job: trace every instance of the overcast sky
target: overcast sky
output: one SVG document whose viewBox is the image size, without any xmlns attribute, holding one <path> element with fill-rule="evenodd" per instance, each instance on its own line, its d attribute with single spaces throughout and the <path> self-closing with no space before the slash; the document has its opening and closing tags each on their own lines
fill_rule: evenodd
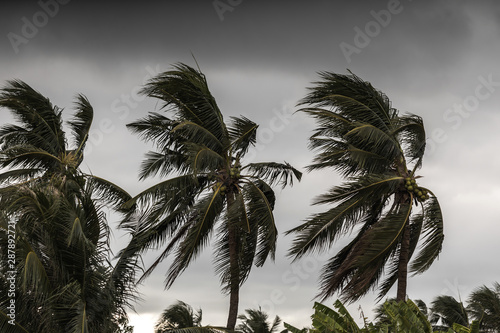
<svg viewBox="0 0 500 333">
<path fill-rule="evenodd" d="M 307 139 L 314 127 L 313 121 L 300 114 L 291 115 L 320 70 L 344 73 L 349 69 L 387 94 L 396 109 L 417 114 L 424 118 L 428 139 L 428 149 L 420 175 L 424 176 L 420 183 L 436 192 L 442 206 L 445 221 L 445 243 L 440 259 L 423 275 L 410 278 L 408 292 L 410 298 L 429 302 L 437 295 L 446 294 L 465 299 L 474 288 L 500 280 L 499 254 L 500 178 L 499 168 L 500 114 L 500 5 L 495 1 L 301 1 L 251 1 L 247 0 L 126 2 L 92 4 L 88 1 L 41 0 L 0 4 L 0 85 L 14 78 L 23 80 L 65 109 L 66 118 L 72 114 L 75 94 L 82 93 L 88 97 L 95 110 L 94 128 L 87 149 L 83 169 L 113 181 L 135 195 L 157 180 L 139 182 L 137 175 L 142 157 L 149 147 L 126 129 L 125 125 L 157 109 L 158 104 L 135 93 L 146 80 L 181 61 L 195 67 L 194 54 L 225 117 L 242 114 L 260 124 L 259 146 L 250 153 L 254 161 L 286 161 L 302 170 L 311 162 L 312 154 L 307 148 Z M 298 327 L 310 325 L 313 301 L 318 289 L 318 273 L 326 257 L 307 257 L 293 264 L 285 257 L 292 238 L 281 235 L 275 261 L 254 269 L 241 291 L 240 314 L 246 309 L 258 307 Z M 171 289 L 164 291 L 163 284 L 168 262 L 163 263 L 140 288 L 145 301 L 136 305 L 137 314 L 130 314 L 137 333 L 150 333 L 161 311 L 179 299 L 203 311 L 203 324 L 226 325 L 228 298 L 221 294 L 218 278 L 213 272 L 211 249 L 206 252 L 181 276 Z M 276 219 L 280 233 L 295 227 L 312 213 L 327 207 L 310 207 L 312 198 L 342 181 L 334 171 L 306 173 L 301 183 L 277 192 Z M 374 305 L 374 296 L 370 294 L 349 307 L 357 319 L 359 305 L 368 314 Z M 124 245 L 127 237 L 115 229 L 113 247 L 116 252 Z M 12 121 L 5 109 L 0 114 L 1 124 Z M 347 238 L 326 253 L 332 257 Z M 110 224 L 116 228 L 117 216 L 109 215 Z M 335 297 L 324 302 L 331 307 Z M 145 257 L 146 264 L 153 258 L 151 254 Z"/>
</svg>

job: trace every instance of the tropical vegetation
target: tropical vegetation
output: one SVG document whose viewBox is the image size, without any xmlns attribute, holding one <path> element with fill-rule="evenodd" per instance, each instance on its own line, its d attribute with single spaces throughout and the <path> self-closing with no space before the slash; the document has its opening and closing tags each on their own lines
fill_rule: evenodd
<svg viewBox="0 0 500 333">
<path fill-rule="evenodd" d="M 315 198 L 312 205 L 333 205 L 328 210 L 312 215 L 302 224 L 286 232 L 295 236 L 289 255 L 295 259 L 327 250 L 333 246 L 340 237 L 354 233 L 355 235 L 347 245 L 327 261 L 322 270 L 319 295 L 323 300 L 339 292 L 344 301 L 355 301 L 371 290 L 379 290 L 379 299 L 384 297 L 397 281 L 397 301 L 405 301 L 408 273 L 418 274 L 427 270 L 437 258 L 441 250 L 444 238 L 442 212 L 437 198 L 432 191 L 417 182 L 421 177 L 416 172 L 422 166 L 426 137 L 422 118 L 412 114 L 401 114 L 394 108 L 386 95 L 352 73 L 346 75 L 327 72 L 321 72 L 321 81 L 317 82 L 300 102 L 300 110 L 316 120 L 317 126 L 310 138 L 310 147 L 317 153 L 308 171 L 332 168 L 348 179 L 344 183 Z"/>
<path fill-rule="evenodd" d="M 128 129 L 156 148 L 146 154 L 139 172 L 139 180 L 156 177 L 160 182 L 133 196 L 116 184 L 82 170 L 84 154 L 94 117 L 93 107 L 84 95 L 77 95 L 71 117 L 23 80 L 9 81 L 0 91 L 0 106 L 13 116 L 13 123 L 0 126 L 0 324 L 0 332 L 132 333 L 127 313 L 138 300 L 137 284 L 146 279 L 163 260 L 170 260 L 165 286 L 169 288 L 206 247 L 213 245 L 213 262 L 224 292 L 229 295 L 228 319 L 225 326 L 202 325 L 202 312 L 181 301 L 166 307 L 155 325 L 155 333 L 275 333 L 282 323 L 278 315 L 272 320 L 260 307 L 238 313 L 240 290 L 254 266 L 262 266 L 276 255 L 278 232 L 273 210 L 278 201 L 274 187 L 284 188 L 301 179 L 302 173 L 287 162 L 248 162 L 244 157 L 257 140 L 258 125 L 244 116 L 224 118 L 201 70 L 180 63 L 146 83 L 142 91 L 144 95 L 160 102 L 161 109 L 129 124 Z M 426 139 L 423 121 L 419 116 L 399 113 L 384 94 L 352 73 L 346 75 L 324 72 L 299 105 L 300 111 L 314 118 L 318 124 L 308 142 L 316 155 L 308 171 L 332 168 L 346 178 L 346 182 L 315 198 L 313 205 L 330 204 L 329 210 L 314 214 L 286 233 L 296 236 L 288 253 L 294 260 L 329 249 L 343 236 L 355 232 L 348 244 L 326 262 L 322 269 L 319 296 L 324 300 L 339 292 L 340 298 L 331 307 L 315 302 L 310 328 L 297 328 L 286 322 L 282 333 L 349 332 L 404 332 L 471 333 L 500 332 L 500 283 L 478 287 L 463 301 L 448 295 L 439 295 L 428 305 L 421 300 L 412 301 L 406 297 L 408 273 L 418 274 L 427 270 L 437 259 L 443 244 L 443 220 L 440 206 L 435 194 L 423 185 L 417 172 L 422 165 Z M 397 282 L 397 294 L 375 308 L 373 322 L 363 315 L 361 323 L 350 314 L 345 304 L 357 300 L 371 290 L 377 290 L 380 301 Z M 129 232 L 130 242 L 114 256 L 110 243 L 111 229 L 107 212 L 115 210 L 120 214 L 120 226 Z M 151 249 L 160 249 L 159 257 L 144 271 L 139 258 Z"/>
<path fill-rule="evenodd" d="M 93 107 L 83 95 L 77 95 L 75 104 L 76 112 L 67 123 L 72 134 L 71 142 L 63 125 L 62 110 L 23 81 L 10 81 L 0 92 L 0 106 L 9 110 L 16 120 L 16 124 L 5 124 L 0 129 L 0 240 L 0 283 L 2 292 L 0 296 L 0 325 L 2 332 L 128 332 L 126 311 L 135 299 L 134 273 L 138 267 L 132 257 L 110 261 L 109 234 L 110 230 L 103 207 L 115 207 L 130 199 L 127 192 L 107 180 L 82 172 L 80 168 L 93 117 Z M 15 319 L 7 309 L 15 300 Z"/>
<path fill-rule="evenodd" d="M 163 248 L 157 260 L 147 269 L 142 279 L 148 276 L 159 263 L 169 255 L 173 256 L 166 280 L 166 287 L 170 287 L 178 277 L 202 251 L 213 237 L 215 271 L 219 275 L 223 290 L 230 295 L 227 328 L 234 329 L 237 320 L 240 288 L 248 276 L 253 265 L 263 266 L 268 258 L 274 259 L 278 232 L 273 213 L 276 198 L 272 185 L 286 186 L 301 178 L 301 173 L 289 164 L 273 162 L 245 163 L 244 158 L 250 147 L 256 143 L 258 125 L 244 116 L 230 118 L 230 122 L 226 124 L 223 115 L 209 89 L 206 78 L 200 70 L 181 63 L 176 65 L 173 70 L 160 74 L 149 81 L 141 92 L 162 102 L 163 113 L 151 113 L 146 117 L 128 125 L 130 129 L 146 141 L 153 142 L 158 150 L 147 153 L 139 174 L 141 179 L 154 176 L 171 177 L 145 190 L 130 200 L 124 207 L 131 209 L 121 226 L 130 230 L 133 236 L 130 246 L 136 248 L 139 254 L 151 248 Z"/>
<path fill-rule="evenodd" d="M 244 333 L 273 333 L 277 331 L 281 322 L 281 320 L 277 315 L 271 323 L 268 319 L 268 314 L 266 313 L 259 307 L 259 309 L 245 309 L 246 314 L 239 315 L 238 318 L 242 322 L 236 327 L 237 331 Z"/>
</svg>

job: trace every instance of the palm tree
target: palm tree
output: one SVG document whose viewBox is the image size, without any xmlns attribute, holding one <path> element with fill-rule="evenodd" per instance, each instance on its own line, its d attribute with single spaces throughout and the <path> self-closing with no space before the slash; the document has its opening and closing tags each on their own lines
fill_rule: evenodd
<svg viewBox="0 0 500 333">
<path fill-rule="evenodd" d="M 446 295 L 442 295 L 435 297 L 431 304 L 430 311 L 430 322 L 432 323 L 435 330 L 440 330 L 444 331 L 450 328 L 452 328 L 454 323 L 459 324 L 463 326 L 469 326 L 469 321 L 467 312 L 462 302 L 456 300 L 454 297 Z M 437 324 L 441 318 L 441 325 L 437 325 Z"/>
<path fill-rule="evenodd" d="M 312 204 L 330 204 L 334 206 L 324 212 L 312 215 L 301 225 L 286 232 L 296 235 L 289 254 L 296 259 L 308 253 L 323 251 L 331 247 L 339 237 L 355 232 L 355 237 L 322 267 L 320 296 L 324 299 L 340 291 L 344 300 L 351 301 L 359 299 L 371 289 L 379 289 L 379 298 L 383 297 L 397 280 L 397 301 L 405 300 L 408 272 L 421 273 L 428 269 L 441 251 L 443 239 L 443 221 L 440 207 L 437 199 L 432 191 L 417 184 L 416 170 L 421 167 L 425 149 L 425 133 L 422 118 L 413 114 L 401 115 L 392 106 L 387 96 L 353 74 L 344 75 L 327 72 L 321 72 L 322 81 L 316 83 L 299 105 L 308 105 L 300 110 L 316 119 L 318 127 L 310 138 L 310 147 L 318 153 L 309 167 L 309 171 L 327 168 L 333 168 L 348 178 L 346 182 L 317 197 Z M 421 246 L 417 256 L 410 263 L 419 242 Z"/>
<path fill-rule="evenodd" d="M 271 186 L 279 183 L 283 187 L 293 183 L 294 176 L 300 180 L 302 174 L 287 163 L 252 163 L 244 165 L 243 159 L 249 147 L 255 144 L 258 125 L 245 117 L 233 117 L 227 126 L 210 90 L 205 77 L 200 71 L 182 63 L 174 66 L 173 70 L 160 74 L 148 82 L 142 92 L 148 96 L 162 100 L 164 110 L 173 116 L 154 113 L 127 126 L 133 131 L 139 134 L 144 140 L 154 142 L 158 151 L 147 153 L 140 172 L 140 180 L 155 175 L 174 177 L 161 182 L 137 195 L 126 207 L 146 205 L 146 209 L 137 224 L 133 219 L 125 218 L 123 226 L 130 229 L 134 236 L 132 242 L 139 252 L 167 243 L 159 257 L 145 273 L 143 279 L 166 257 L 174 251 L 174 258 L 167 275 L 166 288 L 170 287 L 175 280 L 207 245 L 212 235 L 216 234 L 214 257 L 215 270 L 219 274 L 223 290 L 230 295 L 230 302 L 227 328 L 234 329 L 237 317 L 240 287 L 248 276 L 252 265 L 262 266 L 268 257 L 274 258 L 276 246 L 277 230 L 273 214 L 275 195 Z"/>
<path fill-rule="evenodd" d="M 272 323 L 268 323 L 268 314 L 262 311 L 260 307 L 257 309 L 246 309 L 248 316 L 244 314 L 237 316 L 242 322 L 237 326 L 237 330 L 243 333 L 272 333 L 276 331 L 281 323 L 281 320 L 277 315 L 274 319 Z"/>
<path fill-rule="evenodd" d="M 195 313 L 191 306 L 179 300 L 178 302 L 165 309 L 155 327 L 155 333 L 165 333 L 173 329 L 191 328 L 196 327 L 201 327 L 202 313 L 201 308 Z"/>
<path fill-rule="evenodd" d="M 491 289 L 484 285 L 476 289 L 469 295 L 468 304 L 468 310 L 472 318 L 480 322 L 481 329 L 485 332 L 500 332 L 500 284 L 496 281 Z"/>
<path fill-rule="evenodd" d="M 15 240 L 16 325 L 7 324 L 5 332 L 87 332 L 91 331 L 114 332 L 125 330 L 127 321 L 126 308 L 134 298 L 134 273 L 137 266 L 134 257 L 119 258 L 113 266 L 109 260 L 109 229 L 102 207 L 106 204 L 121 204 L 130 199 L 129 195 L 119 187 L 103 179 L 83 173 L 79 169 L 93 116 L 93 108 L 83 95 L 77 95 L 76 113 L 68 123 L 73 133 L 73 149 L 68 148 L 66 134 L 63 127 L 62 110 L 55 106 L 46 98 L 22 81 L 11 81 L 0 91 L 0 106 L 9 109 L 19 124 L 8 124 L 0 128 L 0 168 L 3 172 L 0 176 L 0 221 L 0 255 L 4 264 L 11 255 L 11 243 Z M 0 298 L 0 326 L 8 321 L 5 310 L 12 298 L 2 294 Z M 4 284 L 12 269 L 10 265 L 0 264 Z M 15 239 L 10 238 L 13 227 L 15 226 Z"/>
</svg>

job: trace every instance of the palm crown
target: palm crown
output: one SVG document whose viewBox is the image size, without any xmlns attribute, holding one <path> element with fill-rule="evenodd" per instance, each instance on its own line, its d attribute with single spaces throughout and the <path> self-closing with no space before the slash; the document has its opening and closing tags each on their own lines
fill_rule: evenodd
<svg viewBox="0 0 500 333">
<path fill-rule="evenodd" d="M 7 224 L 16 226 L 16 238 L 17 300 L 17 324 L 5 326 L 14 332 L 22 327 L 27 330 L 41 332 L 65 331 L 70 332 L 94 330 L 102 332 L 110 332 L 116 328 L 117 320 L 126 319 L 126 305 L 134 298 L 133 285 L 135 262 L 129 258 L 117 261 L 114 267 L 109 263 L 109 231 L 102 205 L 124 202 L 131 197 L 119 187 L 104 179 L 83 173 L 79 169 L 93 117 L 93 110 L 87 99 L 82 95 L 77 96 L 75 116 L 68 122 L 73 134 L 72 149 L 68 148 L 66 134 L 63 128 L 62 111 L 45 97 L 22 81 L 10 81 L 0 94 L 0 106 L 9 109 L 19 124 L 7 124 L 0 128 L 0 168 L 5 168 L 0 175 L 0 197 L 0 237 L 3 243 L 11 229 Z M 2 309 L 9 301 L 4 293 L 0 299 Z M 0 265 L 1 273 L 5 274 L 6 265 Z M 0 326 L 6 317 L 0 315 Z M 0 255 L 5 258 L 7 252 L 0 251 Z"/>
<path fill-rule="evenodd" d="M 159 151 L 147 153 L 140 172 L 141 179 L 156 175 L 174 176 L 142 192 L 129 202 L 128 207 L 138 204 L 146 205 L 149 209 L 143 213 L 138 225 L 125 221 L 124 226 L 132 228 L 134 235 L 132 242 L 136 244 L 138 251 L 161 245 L 164 241 L 168 241 L 161 254 L 144 276 L 148 275 L 166 255 L 176 251 L 165 282 L 168 288 L 208 243 L 211 235 L 216 231 L 214 265 L 225 291 L 231 293 L 230 320 L 227 327 L 234 328 L 237 314 L 237 296 L 239 287 L 246 279 L 253 264 L 261 267 L 268 257 L 274 258 L 277 234 L 273 211 L 276 200 L 272 186 L 277 184 L 284 187 L 293 183 L 293 177 L 300 179 L 301 173 L 287 163 L 256 163 L 244 164 L 244 156 L 250 146 L 256 143 L 257 124 L 244 117 L 232 117 L 228 126 L 224 121 L 222 114 L 209 90 L 205 76 L 198 70 L 184 64 L 178 64 L 172 70 L 156 76 L 145 87 L 142 93 L 163 101 L 163 108 L 173 116 L 155 113 L 128 125 L 131 130 L 141 135 L 143 139 L 153 141 Z"/>
<path fill-rule="evenodd" d="M 356 230 L 355 238 L 324 265 L 321 277 L 321 296 L 325 298 L 340 290 L 345 300 L 356 300 L 371 289 L 377 288 L 380 278 L 384 279 L 379 288 L 382 298 L 398 280 L 398 300 L 404 300 L 406 291 L 407 267 L 420 242 L 421 248 L 409 267 L 411 272 L 420 273 L 428 269 L 440 252 L 443 240 L 443 228 L 441 211 L 437 199 L 431 190 L 417 185 L 415 172 L 421 167 L 425 149 L 425 132 L 422 119 L 415 115 L 401 115 L 392 106 L 387 96 L 353 74 L 345 75 L 323 72 L 321 78 L 299 104 L 308 106 L 300 110 L 316 119 L 318 125 L 310 139 L 310 148 L 318 152 L 308 170 L 333 168 L 349 179 L 346 182 L 317 197 L 313 204 L 330 204 L 334 206 L 324 212 L 312 215 L 301 225 L 287 232 L 297 234 L 290 251 L 291 256 L 298 258 L 307 253 L 329 248 L 341 236 Z"/>
</svg>

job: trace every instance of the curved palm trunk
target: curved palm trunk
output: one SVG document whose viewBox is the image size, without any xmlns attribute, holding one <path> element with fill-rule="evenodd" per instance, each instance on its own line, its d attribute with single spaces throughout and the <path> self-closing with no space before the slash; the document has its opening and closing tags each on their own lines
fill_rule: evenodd
<svg viewBox="0 0 500 333">
<path fill-rule="evenodd" d="M 401 243 L 401 248 L 398 266 L 398 274 L 397 295 L 396 299 L 398 302 L 402 301 L 406 301 L 407 287 L 408 264 L 409 260 L 410 235 L 410 225 L 408 220 L 404 228 Z"/>
<path fill-rule="evenodd" d="M 240 287 L 239 280 L 238 245 L 238 240 L 237 231 L 235 226 L 231 220 L 228 224 L 228 237 L 229 243 L 230 265 L 230 295 L 229 310 L 228 319 L 226 327 L 230 330 L 234 330 L 236 323 L 238 314 L 239 296 L 239 291 Z M 230 193 L 227 197 L 227 201 L 228 207 L 232 204 L 233 198 Z"/>
</svg>

